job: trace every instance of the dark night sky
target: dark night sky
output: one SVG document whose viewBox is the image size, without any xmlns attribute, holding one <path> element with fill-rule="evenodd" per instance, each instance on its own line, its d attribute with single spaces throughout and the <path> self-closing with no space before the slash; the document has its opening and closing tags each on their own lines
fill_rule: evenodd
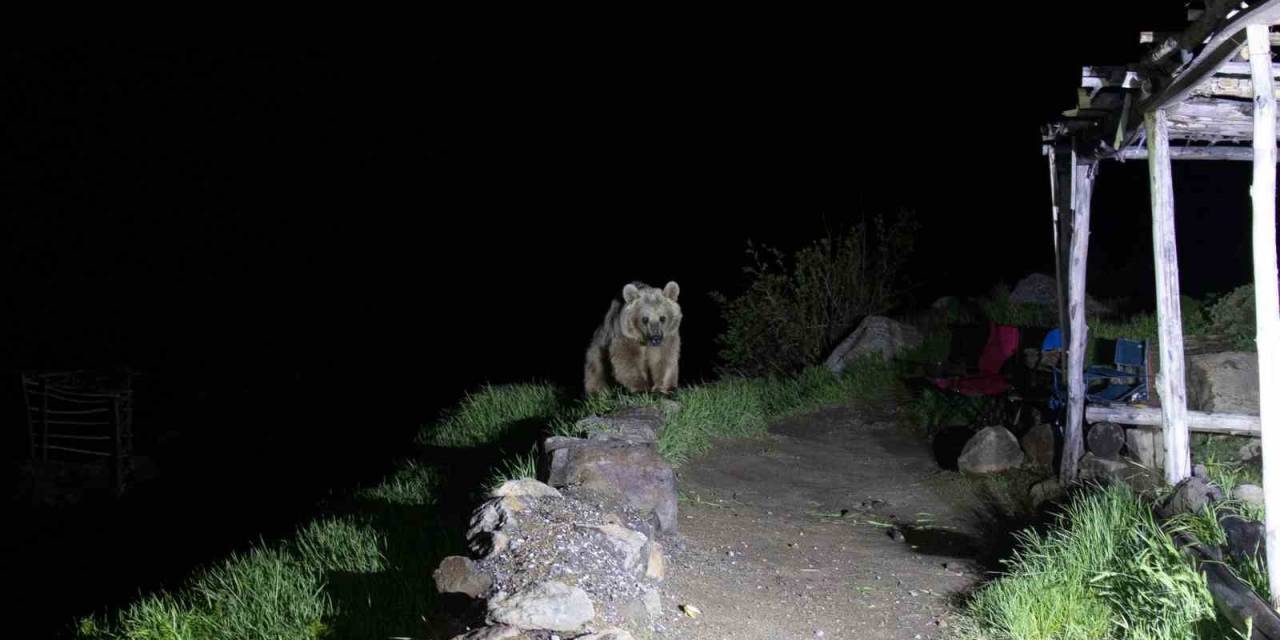
<svg viewBox="0 0 1280 640">
<path fill-rule="evenodd" d="M 1086 22 L 1091 12 L 1020 6 L 1015 16 L 997 8 L 930 9 L 930 22 L 866 38 L 877 17 L 862 13 L 835 37 L 769 24 L 770 31 L 711 22 L 675 35 L 669 29 L 568 38 L 541 31 L 518 41 L 494 32 L 453 44 L 389 36 L 327 47 L 69 48 L 6 50 L 0 58 L 0 347 L 0 418 L 10 459 L 25 455 L 16 370 L 126 364 L 141 370 L 139 442 L 177 431 L 187 442 L 174 459 L 186 475 L 165 478 L 182 499 L 164 500 L 170 526 L 210 532 L 186 543 L 189 563 L 219 557 L 226 545 L 293 522 L 326 487 L 347 486 L 404 452 L 408 435 L 476 384 L 540 378 L 576 386 L 586 343 L 615 293 L 627 280 L 680 281 L 685 312 L 685 381 L 709 374 L 719 313 L 706 293 L 739 289 L 747 239 L 791 250 L 866 213 L 914 209 L 922 223 L 913 270 L 916 304 L 947 294 L 974 294 L 1052 265 L 1047 168 L 1039 147 L 1039 126 L 1073 104 L 1082 64 L 1121 64 L 1139 57 L 1138 31 L 1182 28 L 1181 2 L 1091 2 L 1106 19 Z M 1185 291 L 1195 294 L 1228 289 L 1247 279 L 1248 167 L 1176 166 Z M 1145 166 L 1105 166 L 1095 200 L 1091 288 L 1098 296 L 1150 295 L 1150 233 Z M 125 599 L 164 576 L 139 569 L 134 579 L 122 578 L 112 597 Z M 57 571 L 41 565 L 30 594 L 64 593 Z M 104 557 L 86 551 L 66 566 L 107 576 L 128 566 L 80 564 Z M 67 609 L 111 601 L 88 587 Z M 145 538 L 123 529 L 115 543 L 145 547 Z M 190 565 L 166 560 L 170 580 Z"/>
<path fill-rule="evenodd" d="M 1155 14 L 1099 1 L 1110 18 L 1081 40 L 1070 31 L 1084 22 L 1048 9 L 1025 9 L 1026 28 L 981 27 L 966 41 L 960 25 L 986 17 L 943 13 L 921 30 L 927 45 L 845 38 L 719 37 L 694 32 L 664 38 L 476 39 L 459 46 L 395 45 L 363 42 L 333 48 L 63 49 L 8 51 L 0 70 L 6 89 L 0 99 L 0 194 L 8 214 L 0 227 L 1 358 L 10 369 L 122 362 L 148 369 L 231 372 L 329 385 L 377 374 L 446 402 L 483 379 L 576 378 L 582 347 L 615 290 L 626 280 L 682 281 L 691 367 L 705 373 L 718 315 L 705 293 L 738 288 L 746 239 L 792 248 L 867 212 L 913 209 L 923 222 L 915 264 L 917 303 L 948 293 L 974 293 L 1051 266 L 1046 165 L 1039 153 L 1038 126 L 1073 102 L 1081 64 L 1136 60 L 1138 30 L 1180 26 L 1180 6 Z M 1182 169 L 1179 190 L 1188 263 L 1186 288 L 1193 293 L 1229 288 L 1243 278 L 1248 170 Z M 1150 288 L 1145 169 L 1140 165 L 1107 167 L 1097 189 L 1094 267 L 1132 278 L 1093 278 L 1098 295 L 1145 294 Z"/>
</svg>

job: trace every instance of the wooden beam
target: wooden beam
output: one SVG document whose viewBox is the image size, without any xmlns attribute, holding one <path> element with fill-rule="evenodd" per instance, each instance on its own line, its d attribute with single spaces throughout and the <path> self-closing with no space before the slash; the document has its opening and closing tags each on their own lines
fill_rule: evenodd
<svg viewBox="0 0 1280 640">
<path fill-rule="evenodd" d="M 1249 79 L 1244 78 L 1216 76 L 1208 79 L 1193 91 L 1193 96 L 1203 96 L 1223 98 L 1251 99 L 1253 95 L 1253 82 Z"/>
<path fill-rule="evenodd" d="M 1140 112 L 1147 114 L 1182 101 L 1200 84 L 1219 70 L 1245 43 L 1245 26 L 1252 24 L 1270 24 L 1280 21 L 1280 0 L 1264 0 L 1256 4 L 1241 10 L 1209 39 L 1186 67 L 1182 69 L 1167 87 L 1144 100 L 1139 107 Z M 1183 47 L 1188 50 L 1201 40 L 1194 36 L 1199 33 L 1202 25 L 1198 23 L 1184 32 Z"/>
<path fill-rule="evenodd" d="M 1088 252 L 1091 200 L 1097 167 L 1096 161 L 1081 162 L 1073 152 L 1072 173 L 1072 226 L 1070 240 L 1068 313 L 1070 330 L 1067 350 L 1068 402 L 1060 476 L 1064 485 L 1074 482 L 1077 478 L 1079 461 L 1084 452 L 1083 435 L 1085 388 L 1084 375 L 1085 355 L 1088 331 L 1085 316 L 1087 256 Z"/>
<path fill-rule="evenodd" d="M 1163 414 L 1166 480 L 1173 486 L 1191 475 L 1187 417 L 1182 326 L 1180 312 L 1180 299 L 1171 166 L 1168 139 L 1168 124 L 1164 109 L 1145 115 L 1149 156 L 1158 321 L 1160 356 L 1160 370 L 1157 383 Z"/>
<path fill-rule="evenodd" d="M 1228 61 L 1221 65 L 1217 71 L 1218 74 L 1223 74 L 1243 76 L 1248 76 L 1251 78 L 1253 73 L 1251 64 L 1248 62 Z M 1280 66 L 1272 64 L 1272 78 L 1280 77 Z M 1280 45 L 1280 41 L 1276 44 Z"/>
<path fill-rule="evenodd" d="M 1280 606 L 1280 279 L 1277 274 L 1276 233 L 1276 118 L 1277 112 L 1268 27 L 1251 25 L 1247 29 L 1249 57 L 1253 71 L 1254 99 L 1254 168 L 1251 190 L 1253 217 L 1253 256 L 1259 375 L 1259 401 L 1263 457 L 1263 482 L 1266 516 L 1267 567 L 1273 606 Z"/>
<path fill-rule="evenodd" d="M 1188 430 L 1205 433 L 1257 437 L 1261 435 L 1260 418 L 1256 415 L 1187 411 Z M 1163 413 L 1160 408 L 1125 405 L 1106 406 L 1102 405 L 1087 405 L 1085 412 L 1086 421 L 1099 422 L 1103 421 L 1121 424 L 1159 428 L 1163 423 Z"/>
<path fill-rule="evenodd" d="M 1249 147 L 1215 146 L 1171 146 L 1169 150 L 1171 158 L 1177 160 L 1242 161 L 1240 162 L 1253 161 L 1253 149 Z M 1124 160 L 1144 160 L 1149 158 L 1149 151 L 1144 147 L 1131 147 L 1119 152 L 1118 157 Z"/>
</svg>

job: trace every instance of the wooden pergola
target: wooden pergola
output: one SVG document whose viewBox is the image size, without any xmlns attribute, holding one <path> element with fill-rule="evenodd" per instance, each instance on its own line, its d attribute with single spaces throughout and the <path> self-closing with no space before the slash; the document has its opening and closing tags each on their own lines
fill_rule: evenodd
<svg viewBox="0 0 1280 640">
<path fill-rule="evenodd" d="M 1180 34 L 1143 33 L 1140 38 L 1152 47 L 1140 62 L 1122 67 L 1085 67 L 1077 106 L 1044 130 L 1044 149 L 1049 160 L 1059 291 L 1059 310 L 1068 352 L 1069 397 L 1061 471 L 1063 482 L 1075 482 L 1083 449 L 1083 424 L 1086 418 L 1163 428 L 1165 479 L 1175 485 L 1191 475 L 1189 430 L 1253 435 L 1262 438 L 1268 572 L 1272 593 L 1280 597 L 1280 284 L 1277 279 L 1276 234 L 1277 112 L 1275 78 L 1280 75 L 1271 51 L 1280 41 L 1272 26 L 1280 23 L 1280 1 L 1208 0 L 1188 13 L 1189 25 Z M 1253 259 L 1256 296 L 1260 405 L 1259 416 L 1218 414 L 1188 411 L 1187 406 L 1171 165 L 1174 160 L 1252 161 Z M 1088 329 L 1085 316 L 1086 275 L 1091 198 L 1098 167 L 1104 160 L 1146 160 L 1149 165 L 1159 334 L 1158 408 L 1085 406 L 1084 361 Z"/>
</svg>

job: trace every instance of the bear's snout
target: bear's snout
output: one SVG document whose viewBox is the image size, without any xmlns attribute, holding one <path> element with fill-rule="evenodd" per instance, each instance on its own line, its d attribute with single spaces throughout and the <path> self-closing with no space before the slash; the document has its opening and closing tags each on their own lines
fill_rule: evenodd
<svg viewBox="0 0 1280 640">
<path fill-rule="evenodd" d="M 663 335 L 651 335 L 648 339 L 648 345 L 657 347 L 662 345 L 663 340 Z"/>
</svg>

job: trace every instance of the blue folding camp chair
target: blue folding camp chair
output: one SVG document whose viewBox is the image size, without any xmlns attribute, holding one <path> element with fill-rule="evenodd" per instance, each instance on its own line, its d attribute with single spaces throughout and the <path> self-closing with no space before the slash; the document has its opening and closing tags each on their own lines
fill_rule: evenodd
<svg viewBox="0 0 1280 640">
<path fill-rule="evenodd" d="M 1143 402 L 1149 399 L 1150 382 L 1146 359 L 1148 346 L 1146 341 L 1122 338 L 1115 340 L 1114 366 L 1096 365 L 1086 367 L 1085 375 L 1086 401 L 1094 403 L 1132 403 Z M 1049 403 L 1050 409 L 1055 411 L 1066 405 L 1067 391 L 1061 365 L 1052 369 L 1053 379 Z M 1052 329 L 1042 343 L 1042 351 L 1062 350 L 1061 329 Z"/>
</svg>

